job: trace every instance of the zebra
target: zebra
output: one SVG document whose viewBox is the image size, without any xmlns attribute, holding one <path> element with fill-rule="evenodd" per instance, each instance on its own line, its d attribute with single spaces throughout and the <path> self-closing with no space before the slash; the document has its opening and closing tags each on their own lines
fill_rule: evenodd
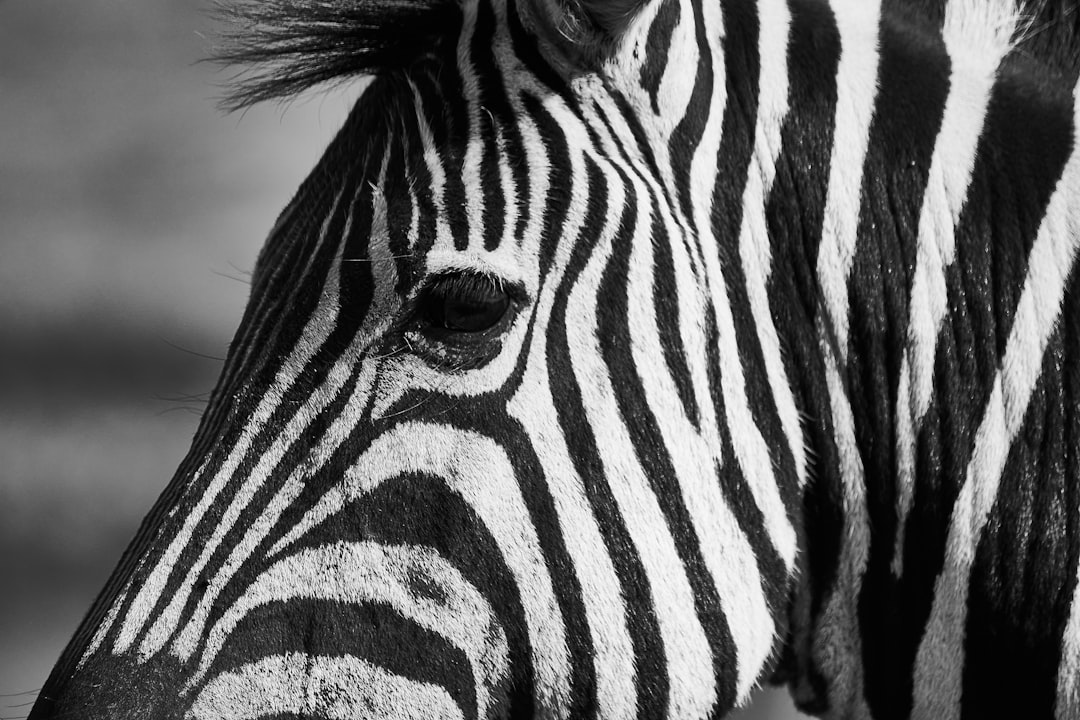
<svg viewBox="0 0 1080 720">
<path fill-rule="evenodd" d="M 1080 272 L 1080 152 L 1077 148 L 1080 11 L 1065 1 L 919 0 L 235 0 L 221 58 L 250 66 L 232 98 L 236 108 L 363 75 L 372 77 L 341 131 L 279 218 L 257 262 L 249 304 L 191 449 L 53 670 L 30 718 L 721 718 L 767 680 L 788 686 L 801 709 L 829 718 L 1080 717 Z"/>
</svg>

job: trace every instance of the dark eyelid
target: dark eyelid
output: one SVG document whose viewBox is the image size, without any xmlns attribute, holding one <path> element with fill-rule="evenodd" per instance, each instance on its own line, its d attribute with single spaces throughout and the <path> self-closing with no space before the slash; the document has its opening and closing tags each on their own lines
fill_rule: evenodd
<svg viewBox="0 0 1080 720">
<path fill-rule="evenodd" d="M 513 306 L 513 295 L 504 283 L 493 277 L 479 273 L 461 272 L 432 276 L 418 294 L 414 317 L 419 321 L 424 332 L 448 341 L 455 336 L 461 339 L 472 336 L 489 335 L 503 325 Z"/>
</svg>

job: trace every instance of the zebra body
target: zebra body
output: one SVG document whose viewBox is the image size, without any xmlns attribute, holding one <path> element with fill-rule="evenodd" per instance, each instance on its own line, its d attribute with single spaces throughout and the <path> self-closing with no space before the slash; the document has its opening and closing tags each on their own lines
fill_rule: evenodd
<svg viewBox="0 0 1080 720">
<path fill-rule="evenodd" d="M 570 2 L 551 0 L 402 1 L 277 0 L 236 6 L 248 34 L 232 57 L 272 64 L 241 96 L 252 101 L 359 71 L 376 75 L 330 148 L 279 219 L 257 264 L 249 306 L 191 450 L 54 671 L 31 717 L 719 718 L 770 677 L 787 683 L 805 709 L 831 718 L 963 718 L 1011 710 L 1035 717 L 1080 718 L 1080 273 L 1080 156 L 1075 147 L 1080 31 L 1074 6 L 961 0 L 939 4 L 837 0 Z"/>
</svg>

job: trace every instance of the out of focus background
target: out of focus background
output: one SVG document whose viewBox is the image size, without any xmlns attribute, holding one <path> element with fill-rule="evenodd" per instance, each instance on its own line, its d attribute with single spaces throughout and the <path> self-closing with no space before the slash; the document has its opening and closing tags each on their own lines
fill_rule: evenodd
<svg viewBox="0 0 1080 720">
<path fill-rule="evenodd" d="M 345 117 L 358 92 L 355 86 L 315 95 L 286 107 L 263 106 L 227 117 L 214 108 L 228 75 L 201 60 L 210 54 L 214 29 L 206 0 L 3 0 L 0 4 L 0 719 L 25 717 L 39 687 L 147 511 L 184 455 L 247 296 L 246 278 L 266 232 Z M 785 693 L 769 693 L 743 717 L 793 718 Z"/>
</svg>

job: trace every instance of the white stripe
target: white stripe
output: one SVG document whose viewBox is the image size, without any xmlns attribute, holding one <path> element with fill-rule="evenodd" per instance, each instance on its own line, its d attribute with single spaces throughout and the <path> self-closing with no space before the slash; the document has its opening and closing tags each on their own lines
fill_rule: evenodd
<svg viewBox="0 0 1080 720">
<path fill-rule="evenodd" d="M 630 114 L 641 121 L 638 128 L 645 137 L 644 145 L 653 153 L 659 177 L 653 177 L 670 197 L 676 197 L 686 168 L 673 168 L 669 151 L 671 135 L 685 115 L 695 87 L 696 73 L 701 49 L 697 40 L 693 3 L 678 3 L 678 13 L 667 48 L 658 49 L 649 46 L 649 28 L 656 21 L 664 3 L 648 2 L 640 8 L 635 20 L 622 39 L 625 49 L 610 60 L 612 77 L 631 79 L 619 84 L 619 91 L 632 110 Z M 656 52 L 666 53 L 665 66 L 656 88 L 656 104 L 659 111 L 655 111 L 649 91 L 639 82 L 645 63 L 654 62 Z M 598 97 L 610 99 L 610 93 L 602 90 Z M 639 144 L 636 139 L 626 148 L 631 151 Z"/>
<path fill-rule="evenodd" d="M 843 518 L 842 541 L 836 582 L 826 604 L 814 643 L 813 652 L 822 676 L 830 679 L 830 700 L 834 706 L 845 710 L 845 717 L 854 720 L 870 719 L 871 715 L 864 696 L 863 658 L 858 613 L 858 600 L 866 567 L 869 544 L 869 523 L 865 493 L 865 473 L 855 434 L 854 422 L 839 364 L 819 318 L 818 324 L 819 342 L 825 361 L 825 373 L 843 488 Z"/>
<path fill-rule="evenodd" d="M 755 554 L 721 492 L 715 473 L 722 461 L 712 397 L 701 398 L 703 436 L 697 432 L 684 411 L 664 357 L 654 305 L 654 269 L 651 204 L 644 179 L 648 170 L 630 167 L 625 169 L 635 185 L 637 214 L 628 276 L 628 304 L 632 357 L 649 404 L 658 423 L 681 490 L 683 506 L 688 510 L 703 557 L 719 596 L 737 652 L 736 702 L 744 700 L 753 688 L 772 648 L 774 625 L 764 594 Z M 788 549 L 792 560 L 795 550 L 793 530 L 777 493 L 762 492 L 756 499 L 765 504 L 762 511 L 771 530 L 781 533 L 777 541 L 783 544 L 785 525 L 792 541 Z M 704 339 L 704 307 L 699 283 L 683 286 L 698 302 L 690 302 L 697 312 L 681 315 L 682 326 L 696 325 Z M 608 111 L 615 131 L 621 133 L 625 147 L 634 147 L 631 131 L 619 122 L 619 113 Z M 618 157 L 620 151 L 599 122 L 595 129 L 610 157 Z M 704 342 L 687 352 L 696 352 L 703 362 L 708 356 Z M 756 485 L 759 489 L 776 484 L 770 478 Z M 678 234 L 670 236 L 675 246 L 681 245 Z M 703 385 L 708 388 L 707 375 L 702 374 Z M 672 247 L 673 256 L 679 254 L 679 247 Z M 772 467 L 766 459 L 762 466 Z"/>
<path fill-rule="evenodd" d="M 82 669 L 86 662 L 100 647 L 117 618 L 121 607 L 131 589 L 131 578 L 129 577 L 122 591 L 117 595 L 104 619 L 97 628 L 91 640 L 82 654 L 77 666 L 77 671 Z M 134 572 L 138 572 L 142 563 L 138 563 Z"/>
<path fill-rule="evenodd" d="M 197 646 L 213 604 L 221 592 L 299 494 L 305 481 L 319 471 L 355 427 L 360 415 L 367 404 L 379 360 L 364 358 L 353 390 L 341 414 L 335 418 L 326 434 L 319 438 L 303 463 L 293 470 L 255 522 L 245 530 L 243 539 L 230 551 L 229 556 L 206 587 L 191 618 L 172 646 L 172 652 L 186 662 Z M 377 183 L 372 185 L 371 227 L 368 244 L 368 258 L 361 259 L 372 264 L 373 298 L 367 317 L 377 322 L 383 322 L 395 312 L 394 304 L 400 302 L 396 294 L 397 274 L 389 242 L 387 222 L 387 199 L 383 190 L 393 143 L 392 139 L 384 152 Z M 356 358 L 363 358 L 365 346 L 370 342 L 371 331 L 369 327 L 356 335 L 331 369 L 320 391 L 327 396 L 335 396 L 355 368 Z M 265 455 L 247 483 L 262 485 L 282 455 L 272 452 L 269 461 Z M 217 528 L 222 533 L 235 523 L 224 521 L 233 517 L 232 511 L 241 512 L 250 500 L 246 485 Z M 208 550 L 189 574 L 189 579 L 195 579 L 209 556 Z M 183 590 L 172 599 L 175 604 L 188 595 Z M 351 213 L 343 237 L 350 237 Z M 341 280 L 332 278 L 329 287 L 335 287 Z M 277 443 L 287 447 L 289 441 L 279 438 Z M 284 438 L 294 437 L 287 426 Z M 221 539 L 216 537 L 211 542 L 215 547 Z"/>
<path fill-rule="evenodd" d="M 849 320 L 847 283 L 856 247 L 864 166 L 877 93 L 879 0 L 835 0 L 832 4 L 841 43 L 841 50 L 836 79 L 837 98 L 834 135 L 817 271 L 822 295 L 838 345 L 840 368 L 846 368 Z"/>
<path fill-rule="evenodd" d="M 581 478 L 574 467 L 552 398 L 546 352 L 550 318 L 555 297 L 587 213 L 588 183 L 580 150 L 587 145 L 573 136 L 578 123 L 570 122 L 561 126 L 572 138 L 568 145 L 571 175 L 569 212 L 553 257 L 553 264 L 537 297 L 532 328 L 532 342 L 518 389 L 508 405 L 508 411 L 521 425 L 537 454 L 555 510 L 564 543 L 581 590 L 581 598 L 592 646 L 598 716 L 612 720 L 636 718 L 635 659 L 619 580 Z M 521 108 L 516 108 L 530 161 L 533 203 L 547 195 L 547 161 L 539 135 Z M 568 119 L 569 113 L 554 97 L 547 100 L 548 108 L 560 121 Z M 543 208 L 531 208 L 530 217 L 535 222 Z M 531 159 L 539 154 L 540 164 Z"/>
<path fill-rule="evenodd" d="M 435 221 L 435 239 L 432 247 L 434 251 L 452 252 L 454 248 L 453 235 L 448 224 L 445 209 L 446 172 L 442 164 L 440 148 L 436 147 L 420 92 L 411 78 L 407 80 L 412 91 L 417 129 L 420 136 L 424 164 L 430 174 L 430 186 L 428 190 L 432 200 L 433 207 L 431 211 Z"/>
<path fill-rule="evenodd" d="M 476 25 L 477 3 L 463 3 L 462 8 L 464 16 L 457 40 L 457 68 L 461 78 L 461 96 L 457 99 L 465 105 L 468 125 L 465 138 L 466 146 L 460 173 L 460 179 L 465 197 L 466 238 L 468 250 L 472 252 L 483 252 L 486 229 L 483 222 L 483 211 L 484 201 L 482 185 L 494 179 L 482 177 L 481 165 L 484 153 L 487 149 L 480 131 L 480 112 L 478 92 L 480 84 L 473 67 L 471 46 Z"/>
<path fill-rule="evenodd" d="M 774 635 L 774 625 L 764 593 L 754 550 L 740 527 L 728 500 L 723 497 L 717 475 L 718 464 L 707 442 L 695 429 L 686 415 L 665 361 L 653 301 L 654 264 L 649 207 L 644 187 L 637 187 L 639 217 L 630 261 L 627 294 L 632 357 L 649 406 L 657 421 L 681 491 L 681 500 L 692 521 L 697 542 L 719 598 L 737 654 L 736 702 L 741 703 L 753 688 L 772 648 Z M 681 318 L 684 323 L 703 321 L 700 316 Z"/>
<path fill-rule="evenodd" d="M 847 362 L 849 315 L 847 282 L 854 259 L 860 213 L 862 180 L 877 92 L 879 0 L 836 0 L 832 3 L 841 43 L 841 52 L 837 72 L 837 96 L 834 133 L 817 274 L 832 336 L 827 331 L 826 323 L 819 317 L 817 329 L 826 367 L 826 378 L 844 491 L 843 543 L 835 588 L 826 605 L 813 651 L 824 677 L 834 678 L 832 695 L 838 707 L 850 708 L 851 718 L 869 718 L 869 711 L 864 697 L 860 631 L 858 625 L 857 601 L 866 564 L 869 533 L 865 493 L 864 470 L 855 438 L 854 423 L 843 380 Z"/>
<path fill-rule="evenodd" d="M 184 523 L 144 582 L 129 608 L 115 644 L 114 652 L 118 654 L 128 651 L 162 595 L 174 566 L 182 552 L 192 540 L 195 529 L 246 456 L 254 439 L 263 429 L 273 413 L 282 403 L 282 399 L 315 353 L 327 339 L 338 311 L 338 272 L 344 243 L 338 243 L 328 280 L 315 311 L 304 327 L 301 338 L 278 371 L 272 384 L 262 397 L 244 430 L 217 473 L 206 487 L 195 506 L 184 519 Z M 326 241 L 329 227 L 342 199 L 343 189 L 337 196 L 322 225 L 313 257 Z M 142 652 L 149 655 L 159 650 L 168 636 L 150 645 L 143 644 Z M 201 473 L 190 481 L 193 486 L 202 482 Z"/>
<path fill-rule="evenodd" d="M 892 568 L 898 578 L 902 573 L 906 523 L 913 500 L 916 440 L 931 399 L 937 335 L 948 309 L 945 273 L 955 259 L 955 230 L 967 197 L 977 148 L 998 66 L 1012 46 L 1011 39 L 1019 18 L 1011 4 L 981 0 L 954 0 L 947 5 L 942 35 L 951 60 L 950 89 L 928 175 L 919 221 L 916 257 L 908 320 L 908 337 L 901 365 L 897 402 L 897 532 Z"/>
<path fill-rule="evenodd" d="M 303 437 L 307 428 L 339 393 L 352 372 L 353 356 L 346 354 L 336 362 L 319 388 L 311 393 L 300 409 L 290 419 L 238 489 L 214 527 L 210 538 L 202 542 L 202 549 L 196 561 L 188 568 L 184 579 L 139 646 L 140 657 L 146 658 L 159 651 L 173 635 L 196 582 L 212 556 L 253 498 L 273 473 L 292 446 Z M 346 240 L 350 235 L 356 202 L 355 197 L 349 208 L 349 212 L 318 306 L 304 330 L 317 325 L 318 339 L 302 337 L 299 343 L 311 342 L 314 348 L 321 346 L 336 324 L 339 303 L 341 262 Z M 209 610 L 209 603 L 214 599 L 203 597 L 203 614 L 194 620 L 199 623 Z M 236 467 L 223 466 L 217 477 L 228 470 L 235 474 Z M 328 318 L 324 306 L 333 307 L 333 315 Z M 180 644 L 182 654 L 192 642 Z M 358 338 L 370 338 L 369 334 L 360 332 Z M 377 204 L 380 193 L 375 192 L 373 202 Z M 190 640 L 197 642 L 194 629 Z M 385 226 L 385 211 L 382 215 Z"/>
<path fill-rule="evenodd" d="M 392 478 L 412 473 L 437 477 L 464 499 L 492 535 L 519 589 L 533 655 L 538 705 L 554 717 L 566 717 L 569 689 L 569 665 L 563 622 L 539 540 L 511 464 L 504 450 L 488 437 L 442 425 L 407 422 L 378 437 L 350 469 L 341 483 L 326 492 L 279 544 L 285 548 L 354 501 L 359 500 Z"/>
<path fill-rule="evenodd" d="M 518 195 L 512 166 L 521 160 L 508 155 L 506 141 L 502 127 L 492 119 L 492 125 L 496 134 L 497 164 L 503 198 L 503 234 L 496 249 L 496 253 L 515 258 L 520 262 L 524 243 L 528 243 L 532 238 L 525 236 L 519 238 L 515 236 L 520 212 Z M 518 123 L 518 132 L 523 135 L 531 130 Z M 536 172 L 538 168 L 531 164 L 526 164 L 530 173 Z M 530 154 L 526 149 L 526 159 Z"/>
<path fill-rule="evenodd" d="M 595 249 L 570 294 L 567 306 L 567 338 L 571 362 L 581 393 L 586 419 L 594 434 L 605 477 L 647 577 L 667 661 L 669 680 L 668 715 L 672 717 L 704 717 L 714 701 L 715 689 L 710 648 L 695 609 L 694 596 L 660 505 L 637 459 L 637 453 L 620 414 L 608 368 L 601 353 L 597 324 L 597 295 L 603 273 L 611 256 L 613 237 L 620 220 L 626 197 L 622 184 L 610 169 L 605 175 L 608 191 L 606 220 Z"/>
<path fill-rule="evenodd" d="M 470 662 L 479 718 L 488 717 L 493 694 L 509 676 L 507 640 L 488 601 L 447 561 L 429 548 L 414 546 L 385 546 L 370 542 L 359 543 L 338 543 L 305 550 L 281 560 L 264 572 L 222 616 L 208 634 L 198 670 L 188 682 L 188 688 L 199 684 L 236 627 L 252 611 L 273 602 L 285 603 L 298 599 L 332 600 L 353 605 L 387 605 L 404 618 L 440 635 L 466 655 Z M 417 578 L 438 589 L 439 598 L 416 594 L 413 585 Z"/>
<path fill-rule="evenodd" d="M 788 569 L 793 566 L 796 543 L 795 531 L 782 500 L 766 444 L 749 407 L 743 368 L 728 291 L 720 262 L 722 255 L 720 241 L 712 231 L 712 199 L 718 173 L 723 171 L 715 165 L 722 129 L 721 124 L 727 99 L 723 80 L 724 72 L 723 53 L 718 48 L 714 53 L 714 63 L 718 71 L 706 134 L 697 150 L 692 164 L 695 202 L 694 210 L 709 297 L 715 316 L 717 334 L 716 343 L 720 362 L 719 370 L 724 406 L 724 417 L 719 419 L 729 431 L 735 461 L 741 470 L 748 489 L 761 512 L 766 531 Z M 740 691 L 750 687 L 749 675 L 758 671 L 766 658 L 756 640 L 751 642 L 754 648 L 746 657 L 740 657 Z M 713 36 L 719 33 L 708 22 L 721 22 L 718 7 L 705 14 L 708 35 Z M 764 314 L 772 325 L 766 297 Z M 730 624 L 743 623 L 742 617 L 733 617 Z M 730 460 L 718 458 L 723 464 Z"/>
<path fill-rule="evenodd" d="M 361 370 L 354 389 L 345 407 L 352 410 L 335 418 L 328 430 L 302 463 L 291 472 L 289 477 L 277 491 L 257 520 L 245 530 L 243 538 L 231 550 L 228 557 L 205 587 L 197 606 L 190 619 L 171 646 L 171 652 L 186 662 L 193 655 L 205 633 L 206 624 L 214 604 L 244 563 L 252 561 L 255 550 L 277 524 L 281 516 L 292 504 L 302 491 L 306 481 L 317 474 L 354 429 L 368 399 L 375 375 L 376 363 L 368 360 Z M 346 351 L 342 356 L 350 359 L 339 363 L 332 372 L 349 372 L 355 351 Z"/>
<path fill-rule="evenodd" d="M 288 506 L 297 498 L 306 480 L 319 471 L 333 453 L 355 428 L 356 421 L 366 407 L 379 362 L 374 359 L 365 359 L 356 379 L 355 385 L 343 412 L 331 423 L 327 432 L 319 439 L 305 461 L 295 468 L 255 522 L 245 530 L 243 538 L 232 550 L 205 588 L 191 619 L 173 643 L 172 652 L 186 662 L 197 647 L 214 602 L 246 560 L 251 559 L 256 546 L 264 540 Z M 387 170 L 392 152 L 392 140 L 383 154 L 377 185 L 372 186 L 372 225 L 368 245 L 368 259 L 374 269 L 372 277 L 376 285 L 373 292 L 373 304 L 367 315 L 375 319 L 389 316 L 395 310 L 392 306 L 397 299 L 394 292 L 397 276 L 387 225 L 387 198 L 381 188 L 386 184 Z M 328 374 L 327 378 L 347 377 L 353 371 L 356 357 L 362 357 L 367 339 L 365 332 L 359 332 Z M 340 385 L 336 382 L 326 384 L 335 388 Z"/>
<path fill-rule="evenodd" d="M 756 504 L 761 511 L 767 533 L 787 567 L 792 567 L 796 546 L 795 530 L 787 515 L 776 481 L 767 447 L 749 407 L 743 369 L 728 292 L 720 262 L 723 255 L 719 240 L 712 231 L 712 198 L 717 176 L 721 170 L 716 165 L 716 152 L 720 142 L 720 124 L 727 99 L 723 81 L 717 81 L 707 129 L 713 133 L 707 143 L 704 138 L 692 162 L 695 204 L 695 223 L 698 229 L 707 287 L 715 315 L 718 336 L 716 340 L 720 361 L 720 373 L 725 415 L 723 420 L 730 433 L 733 452 Z M 720 79 L 724 76 L 723 53 L 717 50 L 714 58 Z M 720 22 L 717 8 L 706 14 L 706 21 Z M 711 26 L 706 32 L 716 34 Z"/>
<path fill-rule="evenodd" d="M 805 485 L 807 474 L 805 447 L 794 395 L 784 369 L 780 343 L 772 317 L 767 289 L 772 267 L 771 248 L 765 209 L 775 176 L 777 158 L 781 149 L 781 130 L 788 112 L 787 48 L 791 18 L 787 3 L 783 0 L 764 0 L 757 5 L 760 16 L 759 28 L 760 88 L 754 148 L 742 201 L 743 213 L 739 242 L 740 259 L 746 276 L 746 288 L 763 356 L 769 386 L 772 390 L 782 428 L 793 458 L 800 488 Z M 789 554 L 781 553 L 790 572 L 795 551 L 793 545 Z"/>
<path fill-rule="evenodd" d="M 689 175 L 692 217 L 681 218 L 680 228 L 667 222 L 677 287 L 680 318 L 702 318 L 701 322 L 681 321 L 679 329 L 696 401 L 701 414 L 701 428 L 706 440 L 710 443 L 716 463 L 721 466 L 730 460 L 723 456 L 723 445 L 709 377 L 711 360 L 708 347 L 715 342 L 704 322 L 711 296 L 707 281 L 703 279 L 701 234 L 710 237 L 712 202 L 718 170 L 717 161 L 727 97 L 726 84 L 723 77 L 723 48 L 710 45 L 710 61 L 714 72 L 708 115 L 700 142 L 694 151 Z M 721 4 L 708 2 L 701 5 L 706 38 L 722 38 L 724 33 Z M 697 238 L 689 228 L 697 228 Z M 713 247 L 706 252 L 717 250 Z"/>
<path fill-rule="evenodd" d="M 522 425 L 538 455 L 554 506 L 561 534 L 576 577 L 581 587 L 581 596 L 593 651 L 592 665 L 596 680 L 596 694 L 600 717 L 616 720 L 636 718 L 635 656 L 627 625 L 626 610 L 620 584 L 603 536 L 579 475 L 566 447 L 548 386 L 546 366 L 540 357 L 547 339 L 537 324 L 534 345 L 520 389 L 510 403 L 509 411 Z"/>
<path fill-rule="evenodd" d="M 964 481 L 954 505 L 946 546 L 944 568 L 935 581 L 934 605 L 916 657 L 913 717 L 947 720 L 959 717 L 964 655 L 964 642 L 970 574 L 980 538 L 997 496 L 1001 475 L 1013 442 L 1022 425 L 1031 396 L 1039 377 L 1046 346 L 1057 322 L 1067 279 L 1074 263 L 1080 236 L 1080 156 L 1075 149 L 1048 205 L 1030 254 L 1023 290 L 1014 317 L 1001 367 L 997 374 L 975 438 L 974 448 Z M 1080 124 L 1080 111 L 1073 122 Z"/>
<path fill-rule="evenodd" d="M 199 694 L 184 717 L 193 720 L 255 720 L 262 717 L 289 714 L 338 720 L 433 720 L 463 720 L 463 714 L 460 708 L 442 687 L 396 675 L 354 656 L 330 657 L 294 653 L 268 657 L 215 677 Z"/>
<path fill-rule="evenodd" d="M 1080 591 L 1080 565 L 1076 570 L 1077 577 L 1067 622 L 1062 641 L 1061 656 L 1058 671 L 1055 710 L 1055 720 L 1074 720 L 1080 716 Z"/>
</svg>

